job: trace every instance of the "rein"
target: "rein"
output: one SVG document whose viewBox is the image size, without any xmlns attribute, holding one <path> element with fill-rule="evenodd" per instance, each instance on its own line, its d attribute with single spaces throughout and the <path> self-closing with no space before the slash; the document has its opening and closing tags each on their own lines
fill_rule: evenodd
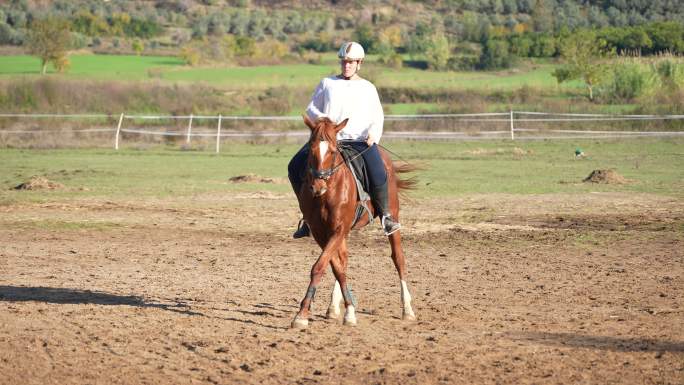
<svg viewBox="0 0 684 385">
<path fill-rule="evenodd" d="M 327 169 L 319 170 L 312 168 L 314 167 L 309 166 L 309 171 L 315 179 L 319 179 L 328 180 L 345 162 L 344 157 L 339 163 L 335 165 L 336 155 L 341 152 L 337 149 L 333 154 L 333 166 Z M 348 162 L 351 162 L 360 156 L 361 156 L 371 148 L 369 145 L 368 147 L 351 158 L 350 158 Z"/>
</svg>

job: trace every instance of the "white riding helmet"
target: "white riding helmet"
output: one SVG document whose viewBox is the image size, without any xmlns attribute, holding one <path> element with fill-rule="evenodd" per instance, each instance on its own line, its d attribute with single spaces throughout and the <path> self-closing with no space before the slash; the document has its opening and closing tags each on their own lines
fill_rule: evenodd
<svg viewBox="0 0 684 385">
<path fill-rule="evenodd" d="M 338 58 L 346 60 L 364 60 L 365 54 L 363 47 L 359 43 L 355 42 L 344 42 L 341 46 L 338 52 Z"/>
</svg>

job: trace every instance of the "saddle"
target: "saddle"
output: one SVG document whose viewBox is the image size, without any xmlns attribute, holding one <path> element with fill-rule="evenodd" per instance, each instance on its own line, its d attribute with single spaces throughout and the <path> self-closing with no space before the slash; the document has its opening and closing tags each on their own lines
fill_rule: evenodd
<svg viewBox="0 0 684 385">
<path fill-rule="evenodd" d="M 367 171 L 364 159 L 361 155 L 361 151 L 348 144 L 343 141 L 338 141 L 338 148 L 345 162 L 353 174 L 357 187 L 357 204 L 355 217 L 352 225 L 352 229 L 360 221 L 364 214 L 368 213 L 369 223 L 372 223 L 374 216 L 374 211 L 369 208 L 372 207 L 371 197 L 368 192 L 371 188 L 370 181 Z"/>
</svg>

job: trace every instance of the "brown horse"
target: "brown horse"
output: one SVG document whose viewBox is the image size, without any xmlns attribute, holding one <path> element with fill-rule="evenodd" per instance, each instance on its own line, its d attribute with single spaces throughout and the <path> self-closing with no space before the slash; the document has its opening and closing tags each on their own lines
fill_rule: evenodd
<svg viewBox="0 0 684 385">
<path fill-rule="evenodd" d="M 337 125 L 325 117 L 314 122 L 304 116 L 305 123 L 311 129 L 306 180 L 298 194 L 300 208 L 315 240 L 323 250 L 311 270 L 311 277 L 309 286 L 298 313 L 292 322 L 291 327 L 307 328 L 311 307 L 317 287 L 329 264 L 331 265 L 336 281 L 327 314 L 328 318 L 336 318 L 340 315 L 339 304 L 343 298 L 346 309 L 343 324 L 356 325 L 355 307 L 356 303 L 346 279 L 346 272 L 348 257 L 346 238 L 352 228 L 357 206 L 357 189 L 353 174 L 346 165 L 338 149 L 336 134 L 346 126 L 348 119 Z M 390 209 L 392 217 L 399 220 L 399 190 L 413 188 L 415 184 L 413 180 L 403 180 L 398 178 L 399 173 L 414 171 L 416 167 L 406 164 L 399 166 L 393 165 L 389 156 L 385 151 L 381 151 L 389 183 Z M 391 256 L 399 275 L 403 310 L 402 318 L 406 320 L 416 320 L 411 305 L 411 298 L 406 282 L 406 272 L 405 259 L 401 244 L 400 230 L 388 236 L 392 252 Z M 372 219 L 366 214 L 353 228 L 360 228 Z"/>
</svg>

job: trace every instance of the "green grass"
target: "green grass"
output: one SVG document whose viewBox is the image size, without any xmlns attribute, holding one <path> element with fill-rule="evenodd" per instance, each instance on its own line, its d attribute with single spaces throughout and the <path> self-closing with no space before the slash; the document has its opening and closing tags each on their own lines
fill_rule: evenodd
<svg viewBox="0 0 684 385">
<path fill-rule="evenodd" d="M 406 115 L 425 113 L 430 113 L 439 110 L 440 105 L 436 103 L 397 103 L 393 104 L 385 104 L 384 106 L 389 114 Z"/>
<path fill-rule="evenodd" d="M 53 68 L 49 67 L 50 75 L 76 79 L 141 81 L 139 80 L 158 80 L 176 83 L 205 83 L 225 90 L 259 90 L 274 87 L 301 87 L 312 90 L 322 77 L 336 73 L 339 69 L 336 62 L 327 57 L 321 64 L 297 64 L 244 67 L 227 66 L 223 67 L 186 67 L 180 59 L 172 57 L 116 55 L 70 55 L 71 66 L 67 74 L 55 74 Z M 378 87 L 396 87 L 491 91 L 492 90 L 511 90 L 526 86 L 534 88 L 544 88 L 557 87 L 555 78 L 550 75 L 554 68 L 553 64 L 537 65 L 529 69 L 488 72 L 471 71 L 453 72 L 441 72 L 411 68 L 393 69 L 371 62 L 365 64 L 361 71 L 362 76 L 366 76 L 375 82 Z M 22 76 L 35 77 L 39 76 L 40 62 L 35 56 L 0 56 L 0 78 Z M 577 88 L 579 83 L 570 83 L 566 87 Z"/>
<path fill-rule="evenodd" d="M 182 66 L 183 62 L 179 59 L 172 57 L 115 55 L 72 55 L 69 57 L 71 64 L 69 71 L 63 75 L 55 75 L 78 79 L 115 80 L 138 80 L 151 79 L 149 70 L 158 70 L 163 71 Z M 0 56 L 0 77 L 15 77 L 19 75 L 32 76 L 40 76 L 40 60 L 32 56 L 19 55 L 21 56 Z M 50 75 L 55 73 L 54 68 L 50 65 L 47 70 Z"/>
<path fill-rule="evenodd" d="M 495 193 L 525 194 L 606 192 L 610 191 L 650 193 L 684 198 L 684 139 L 632 139 L 627 140 L 529 141 L 414 142 L 385 142 L 387 147 L 408 161 L 425 163 L 429 167 L 417 174 L 420 180 L 417 195 L 435 197 Z M 228 182 L 229 177 L 251 173 L 266 177 L 285 178 L 287 164 L 298 145 L 267 145 L 231 144 L 222 146 L 222 153 L 218 155 L 207 152 L 191 152 L 163 148 L 145 151 L 126 149 L 121 151 L 84 149 L 38 150 L 0 149 L 0 204 L 28 201 L 50 201 L 82 197 L 108 198 L 190 196 L 205 193 L 227 194 L 261 190 L 286 193 L 290 188 L 288 184 L 233 184 Z M 593 170 L 612 168 L 633 182 L 623 185 L 599 185 L 580 182 Z M 65 185 L 65 189 L 50 191 L 16 191 L 11 188 L 25 181 L 32 175 L 41 175 Z M 574 149 L 580 146 L 589 157 L 585 159 L 574 159 Z"/>
</svg>

